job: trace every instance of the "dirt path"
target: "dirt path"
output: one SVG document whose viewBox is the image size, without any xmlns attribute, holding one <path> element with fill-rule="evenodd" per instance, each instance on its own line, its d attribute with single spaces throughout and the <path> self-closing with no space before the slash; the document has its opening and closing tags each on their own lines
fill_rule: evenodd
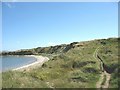
<svg viewBox="0 0 120 90">
<path fill-rule="evenodd" d="M 96 88 L 101 88 L 102 83 L 104 78 L 104 73 L 101 73 L 99 80 L 96 84 Z"/>
<path fill-rule="evenodd" d="M 109 83 L 111 76 L 111 74 L 110 74 L 105 71 L 104 70 L 105 77 L 106 75 L 106 80 L 104 84 L 103 86 L 102 84 L 102 88 L 109 88 Z"/>
<path fill-rule="evenodd" d="M 102 72 L 101 73 L 99 80 L 96 84 L 96 88 L 109 88 L 109 83 L 111 76 L 111 75 L 104 70 L 103 65 L 103 61 L 102 60 L 98 58 L 98 52 L 100 47 L 96 48 L 96 49 L 93 55 L 94 58 L 99 61 L 100 65 L 100 68 Z M 104 80 L 105 80 L 105 81 L 104 82 Z"/>
</svg>

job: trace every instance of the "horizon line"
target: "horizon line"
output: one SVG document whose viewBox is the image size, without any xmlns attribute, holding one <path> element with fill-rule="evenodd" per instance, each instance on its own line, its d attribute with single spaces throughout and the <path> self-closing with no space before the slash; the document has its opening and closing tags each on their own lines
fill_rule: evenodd
<svg viewBox="0 0 120 90">
<path fill-rule="evenodd" d="M 88 40 L 75 41 L 67 43 L 63 43 L 54 45 L 42 46 L 33 47 L 29 48 L 24 48 L 13 50 L 1 50 L 1 52 L 7 52 L 16 51 L 23 50 L 32 49 L 40 47 L 42 48 L 47 47 L 55 46 L 62 45 L 67 44 L 65 45 L 75 42 L 82 42 L 91 41 L 95 40 L 104 39 L 116 38 L 120 38 L 120 36 L 116 36 L 112 37 L 101 38 L 89 39 L 90 40 L 86 39 Z"/>
</svg>

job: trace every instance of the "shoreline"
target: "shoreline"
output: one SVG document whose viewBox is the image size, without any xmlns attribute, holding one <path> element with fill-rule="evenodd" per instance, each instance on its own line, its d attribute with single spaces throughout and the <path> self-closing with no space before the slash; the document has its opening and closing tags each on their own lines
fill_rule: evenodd
<svg viewBox="0 0 120 90">
<path fill-rule="evenodd" d="M 17 68 L 13 69 L 12 70 L 12 71 L 21 70 L 29 70 L 34 68 L 38 66 L 42 66 L 43 64 L 44 63 L 48 61 L 50 59 L 47 57 L 40 56 L 30 55 L 24 55 L 28 57 L 33 57 L 37 60 L 32 63 L 28 64 L 27 64 Z"/>
</svg>

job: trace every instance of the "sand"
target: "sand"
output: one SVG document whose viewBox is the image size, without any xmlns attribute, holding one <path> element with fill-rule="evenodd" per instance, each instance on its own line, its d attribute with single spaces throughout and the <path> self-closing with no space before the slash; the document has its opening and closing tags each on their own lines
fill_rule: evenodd
<svg viewBox="0 0 120 90">
<path fill-rule="evenodd" d="M 43 63 L 47 62 L 49 59 L 48 57 L 38 56 L 33 55 L 29 55 L 28 57 L 32 57 L 36 58 L 36 61 L 30 64 L 25 65 L 17 68 L 13 69 L 13 71 L 18 70 L 29 70 L 35 68 L 39 66 L 39 67 L 43 65 Z"/>
</svg>

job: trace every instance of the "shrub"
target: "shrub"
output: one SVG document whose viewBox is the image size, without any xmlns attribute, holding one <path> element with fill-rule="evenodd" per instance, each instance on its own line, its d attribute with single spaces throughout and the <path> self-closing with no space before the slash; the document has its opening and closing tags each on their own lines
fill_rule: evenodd
<svg viewBox="0 0 120 90">
<path fill-rule="evenodd" d="M 90 67 L 86 68 L 82 71 L 85 73 L 97 73 L 99 72 L 95 69 Z"/>
</svg>

